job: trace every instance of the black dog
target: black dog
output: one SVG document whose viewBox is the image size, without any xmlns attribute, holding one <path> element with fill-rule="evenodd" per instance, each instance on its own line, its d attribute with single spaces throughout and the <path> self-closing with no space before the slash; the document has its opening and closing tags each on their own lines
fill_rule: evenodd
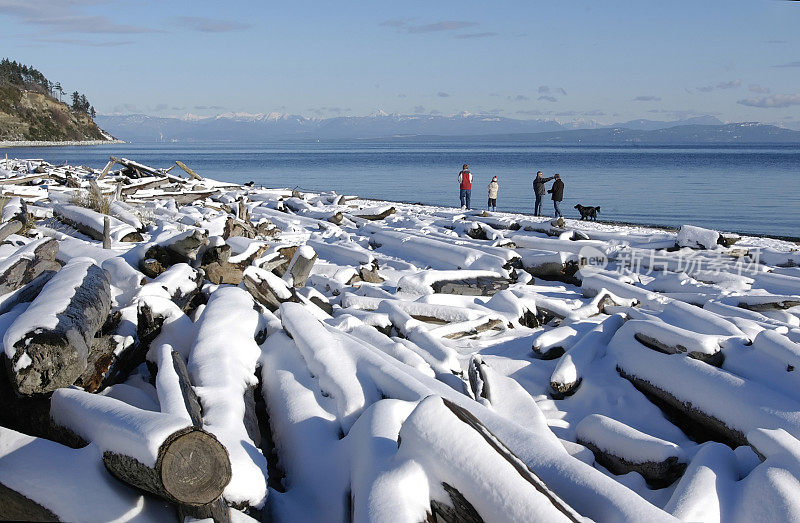
<svg viewBox="0 0 800 523">
<path fill-rule="evenodd" d="M 594 207 L 592 206 L 585 206 L 578 204 L 573 207 L 580 212 L 581 216 L 581 220 L 587 219 L 596 221 L 597 217 L 597 213 L 601 210 L 599 206 Z"/>
</svg>

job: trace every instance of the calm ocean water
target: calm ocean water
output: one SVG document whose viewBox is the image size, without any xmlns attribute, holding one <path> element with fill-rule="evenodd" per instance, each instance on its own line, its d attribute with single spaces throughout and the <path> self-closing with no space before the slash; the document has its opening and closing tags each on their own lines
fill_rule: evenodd
<svg viewBox="0 0 800 523">
<path fill-rule="evenodd" d="M 367 142 L 285 143 L 267 144 L 128 144 L 82 147 L 14 148 L 0 151 L 19 158 L 42 158 L 51 163 L 83 164 L 102 169 L 110 155 L 122 156 L 156 167 L 168 167 L 179 159 L 202 175 L 233 182 L 253 181 L 268 187 L 296 187 L 307 190 L 329 190 L 366 197 L 451 206 L 459 206 L 457 176 L 462 164 L 469 163 L 475 179 L 472 194 L 473 208 L 485 208 L 486 188 L 492 176 L 498 176 L 500 187 L 498 211 L 533 212 L 531 181 L 537 169 L 549 176 L 559 171 L 565 183 L 565 200 L 561 207 L 567 217 L 578 217 L 574 204 L 601 206 L 600 219 L 669 226 L 687 223 L 728 231 L 798 237 L 800 233 L 800 148 L 783 146 L 670 148 L 536 147 L 514 144 L 416 143 Z M 552 212 L 552 202 L 546 201 L 545 211 Z"/>
</svg>

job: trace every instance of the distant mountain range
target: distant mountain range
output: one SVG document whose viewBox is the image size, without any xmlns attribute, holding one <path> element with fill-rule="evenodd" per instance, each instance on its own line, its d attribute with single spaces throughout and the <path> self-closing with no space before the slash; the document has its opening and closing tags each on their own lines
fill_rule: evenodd
<svg viewBox="0 0 800 523">
<path fill-rule="evenodd" d="M 643 119 L 638 119 L 606 126 L 599 126 L 602 127 L 614 128 L 618 127 L 633 130 L 644 130 L 644 131 L 665 129 L 671 127 L 691 125 L 722 125 L 725 123 L 712 116 L 699 116 L 690 118 L 668 122 Z"/>
<path fill-rule="evenodd" d="M 717 125 L 682 125 L 652 130 L 638 130 L 621 127 L 614 127 L 595 129 L 583 129 L 536 133 L 494 134 L 468 137 L 471 142 L 487 142 L 524 143 L 532 145 L 565 145 L 569 146 L 582 145 L 654 146 L 661 145 L 745 144 L 792 144 L 800 146 L 800 132 L 771 125 L 749 122 Z M 467 137 L 417 136 L 412 140 L 439 141 L 458 141 Z M 401 140 L 404 138 L 395 138 L 392 140 Z"/>
<path fill-rule="evenodd" d="M 504 141 L 549 144 L 603 145 L 608 144 L 687 144 L 718 143 L 800 143 L 800 132 L 759 123 L 743 123 L 725 124 L 710 115 L 674 121 L 634 120 L 606 126 L 592 122 L 579 124 L 585 128 L 575 128 L 575 124 L 562 124 L 554 120 L 523 120 L 465 113 L 450 116 L 430 115 L 401 115 L 379 112 L 368 116 L 321 119 L 275 113 L 261 114 L 225 113 L 212 117 L 186 116 L 182 118 L 165 118 L 142 115 L 98 115 L 96 121 L 104 130 L 121 139 L 134 142 L 196 142 L 219 141 L 242 143 L 293 140 L 419 140 L 438 141 L 451 140 Z"/>
<path fill-rule="evenodd" d="M 183 118 L 163 118 L 140 115 L 113 116 L 103 115 L 98 117 L 99 124 L 111 133 L 132 141 L 200 141 L 219 140 L 241 142 L 261 142 L 267 140 L 359 139 L 417 135 L 471 135 L 505 133 L 528 133 L 560 130 L 564 127 L 552 120 L 518 120 L 499 117 L 462 114 L 454 116 L 404 115 L 392 115 L 380 112 L 369 116 L 320 119 L 274 113 L 260 114 L 225 113 L 214 117 L 202 118 L 190 115 Z"/>
</svg>

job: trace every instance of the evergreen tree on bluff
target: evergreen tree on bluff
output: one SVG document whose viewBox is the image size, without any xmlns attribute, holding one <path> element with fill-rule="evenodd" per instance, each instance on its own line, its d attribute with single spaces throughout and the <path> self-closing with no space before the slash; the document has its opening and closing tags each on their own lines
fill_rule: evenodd
<svg viewBox="0 0 800 523">
<path fill-rule="evenodd" d="M 34 141 L 103 140 L 108 136 L 92 122 L 96 114 L 92 105 L 85 95 L 77 91 L 71 92 L 65 90 L 61 83 L 48 80 L 40 71 L 35 68 L 4 57 L 0 62 L 0 141 Z M 66 100 L 62 103 L 62 96 L 66 96 Z"/>
<path fill-rule="evenodd" d="M 4 82 L 23 87 L 30 90 L 41 92 L 46 94 L 50 92 L 50 83 L 41 72 L 32 67 L 4 58 L 0 63 L 0 82 Z"/>
<path fill-rule="evenodd" d="M 33 67 L 4 58 L 0 62 L 0 85 L 7 84 L 26 90 L 40 93 L 56 99 L 56 93 L 63 96 L 64 90 L 59 82 L 51 82 L 39 71 Z M 72 102 L 71 107 L 73 111 L 81 113 L 90 114 L 91 104 L 85 96 L 76 91 L 72 93 Z"/>
</svg>

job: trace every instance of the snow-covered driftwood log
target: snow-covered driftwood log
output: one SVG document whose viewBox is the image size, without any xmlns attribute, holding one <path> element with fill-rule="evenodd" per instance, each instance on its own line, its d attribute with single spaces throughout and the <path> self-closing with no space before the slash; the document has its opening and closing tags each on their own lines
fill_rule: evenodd
<svg viewBox="0 0 800 523">
<path fill-rule="evenodd" d="M 243 285 L 257 301 L 272 311 L 277 310 L 282 302 L 291 301 L 299 301 L 296 293 L 292 287 L 284 280 L 270 272 L 259 268 L 251 266 L 245 270 L 243 280 Z"/>
<path fill-rule="evenodd" d="M 303 245 L 298 248 L 291 259 L 284 275 L 284 279 L 296 288 L 304 286 L 313 267 L 314 263 L 317 258 L 317 254 L 309 245 Z"/>
<path fill-rule="evenodd" d="M 626 474 L 632 471 L 638 472 L 652 485 L 657 488 L 665 487 L 672 483 L 682 474 L 686 467 L 686 458 L 682 449 L 673 443 L 645 434 L 618 421 L 598 414 L 593 414 L 583 419 L 576 427 L 577 442 L 589 448 L 594 454 L 597 461 L 615 474 Z"/>
<path fill-rule="evenodd" d="M 86 369 L 89 358 L 94 346 L 94 336 L 106 320 L 110 307 L 110 284 L 104 271 L 91 260 L 78 258 L 71 261 L 46 283 L 37 297 L 24 313 L 19 316 L 4 334 L 3 343 L 8 361 L 9 375 L 16 392 L 23 395 L 42 394 L 50 392 L 58 388 L 72 385 Z"/>
<path fill-rule="evenodd" d="M 463 295 L 490 296 L 509 287 L 509 279 L 494 271 L 468 271 L 427 271 L 401 278 L 398 284 L 398 290 L 405 292 L 424 294 L 438 293 Z"/>
<path fill-rule="evenodd" d="M 4 295 L 21 287 L 30 282 L 40 274 L 46 271 L 59 270 L 61 265 L 54 261 L 60 245 L 56 240 L 48 238 L 42 238 L 26 244 L 19 248 L 0 263 L 0 295 Z"/>
<path fill-rule="evenodd" d="M 203 410 L 203 428 L 217 437 L 230 456 L 232 474 L 230 483 L 225 487 L 224 498 L 236 507 L 262 507 L 267 497 L 266 475 L 267 463 L 254 441 L 260 439 L 254 408 L 253 390 L 257 383 L 255 374 L 257 361 L 260 353 L 256 340 L 263 341 L 265 326 L 250 295 L 240 288 L 223 288 L 213 294 L 198 320 L 196 340 L 189 356 L 188 372 L 193 383 L 198 387 L 198 394 Z"/>
<path fill-rule="evenodd" d="M 137 242 L 143 239 L 140 233 L 132 226 L 118 219 L 81 206 L 69 204 L 58 204 L 53 207 L 54 213 L 59 219 L 95 240 L 103 241 L 104 235 L 104 219 L 111 223 L 109 231 L 112 242 Z"/>
<path fill-rule="evenodd" d="M 628 322 L 619 329 L 609 345 L 609 352 L 616 361 L 619 373 L 634 384 L 637 388 L 659 401 L 688 430 L 693 430 L 727 443 L 747 445 L 746 433 L 760 425 L 786 429 L 791 434 L 800 435 L 800 402 L 758 383 L 741 378 L 695 359 L 676 354 L 670 355 L 647 349 L 635 340 L 636 327 Z M 738 398 L 735 402 L 729 398 Z"/>
<path fill-rule="evenodd" d="M 439 498 L 443 493 L 432 494 L 431 511 L 446 520 L 459 521 L 493 521 L 507 518 L 516 521 L 582 521 L 582 516 L 549 488 L 545 482 L 532 471 L 494 434 L 479 420 L 468 411 L 451 402 L 433 396 L 422 401 L 401 427 L 399 456 L 413 455 L 429 476 L 427 483 L 433 480 L 441 483 L 449 499 Z M 523 503 L 496 505 L 485 503 L 488 492 L 517 493 L 513 496 Z"/>
<path fill-rule="evenodd" d="M 582 376 L 585 371 L 596 358 L 603 356 L 605 352 L 604 348 L 608 343 L 623 323 L 622 315 L 613 315 L 604 319 L 563 354 L 560 359 L 550 379 L 550 385 L 556 395 L 562 397 L 573 394 L 582 383 Z"/>
<path fill-rule="evenodd" d="M 136 516 L 145 520 L 165 520 L 174 516 L 166 506 L 133 490 L 122 487 L 108 472 L 97 464 L 101 457 L 98 449 L 94 444 L 81 449 L 73 449 L 45 439 L 29 436 L 0 426 L 0 519 L 10 521 L 105 521 L 130 517 L 132 507 L 136 507 Z"/>
<path fill-rule="evenodd" d="M 702 334 L 675 326 L 667 323 L 644 320 L 630 320 L 627 327 L 635 332 L 634 337 L 640 342 L 649 347 L 668 354 L 685 353 L 689 356 L 706 362 L 719 365 L 721 358 L 719 337 L 710 335 Z"/>
<path fill-rule="evenodd" d="M 27 203 L 19 197 L 12 197 L 2 208 L 2 218 L 0 226 L 0 241 L 5 240 L 9 235 L 19 233 L 28 223 Z"/>
<path fill-rule="evenodd" d="M 72 389 L 59 389 L 52 396 L 51 413 L 54 423 L 73 432 L 85 440 L 97 446 L 102 453 L 103 463 L 112 475 L 124 482 L 178 504 L 194 506 L 204 506 L 218 499 L 231 478 L 231 467 L 227 451 L 213 435 L 192 425 L 191 419 L 164 412 L 154 412 L 137 408 L 115 399 Z"/>
</svg>

